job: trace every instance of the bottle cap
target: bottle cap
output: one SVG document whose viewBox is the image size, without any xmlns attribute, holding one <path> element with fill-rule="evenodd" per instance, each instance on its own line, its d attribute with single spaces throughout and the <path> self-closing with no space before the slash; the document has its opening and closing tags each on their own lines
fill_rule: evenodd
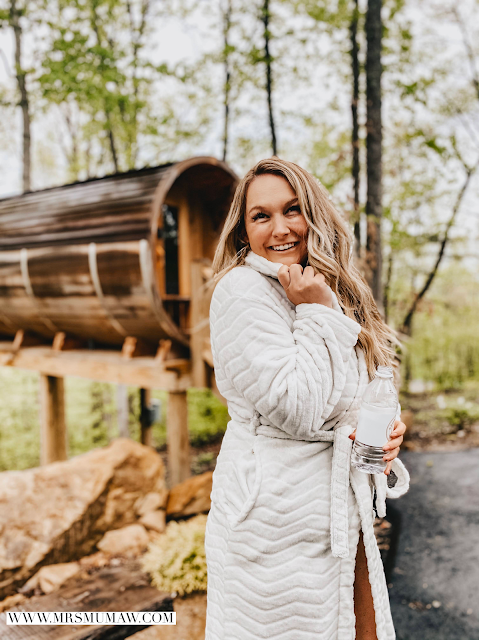
<svg viewBox="0 0 479 640">
<path fill-rule="evenodd" d="M 393 371 L 392 367 L 384 366 L 378 366 L 376 372 L 376 376 L 382 378 L 393 378 Z"/>
</svg>

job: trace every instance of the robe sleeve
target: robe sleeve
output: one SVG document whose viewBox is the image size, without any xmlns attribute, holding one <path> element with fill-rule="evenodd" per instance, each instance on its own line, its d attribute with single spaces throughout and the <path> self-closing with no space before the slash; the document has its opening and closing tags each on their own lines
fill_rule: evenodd
<svg viewBox="0 0 479 640">
<path fill-rule="evenodd" d="M 345 386 L 348 363 L 361 329 L 359 324 L 338 311 L 316 303 L 297 304 L 293 329 L 277 301 L 267 294 L 263 296 L 253 293 L 239 294 L 231 287 L 227 294 L 223 291 L 220 305 L 216 304 L 212 328 L 212 347 L 215 366 L 219 366 L 236 391 L 273 425 L 298 439 L 313 440 L 338 401 Z"/>
</svg>

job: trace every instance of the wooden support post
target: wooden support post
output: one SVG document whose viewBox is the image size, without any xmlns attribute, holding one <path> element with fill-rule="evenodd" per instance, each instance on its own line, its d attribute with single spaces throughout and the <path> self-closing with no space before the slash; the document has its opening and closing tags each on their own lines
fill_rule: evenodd
<svg viewBox="0 0 479 640">
<path fill-rule="evenodd" d="M 141 444 L 148 446 L 153 446 L 151 416 L 150 412 L 151 394 L 151 389 L 140 388 L 140 414 L 141 436 Z"/>
<path fill-rule="evenodd" d="M 66 431 L 65 416 L 64 393 L 64 382 L 63 378 L 56 377 L 40 374 L 41 443 L 41 465 L 53 462 L 67 459 Z"/>
<path fill-rule="evenodd" d="M 192 287 L 191 291 L 190 314 L 189 322 L 190 324 L 190 345 L 192 365 L 192 379 L 194 387 L 207 387 L 207 372 L 203 356 L 204 342 L 209 336 L 209 307 L 213 289 L 207 287 L 206 284 L 212 273 L 206 260 L 201 261 L 197 260 L 192 262 L 191 267 L 191 283 Z"/>
<path fill-rule="evenodd" d="M 191 476 L 190 465 L 189 438 L 187 420 L 187 396 L 186 391 L 170 391 L 168 397 L 167 420 L 167 439 L 169 480 L 170 488 Z"/>
<path fill-rule="evenodd" d="M 120 437 L 128 438 L 130 436 L 129 431 L 129 413 L 128 392 L 128 388 L 126 384 L 117 384 L 117 409 L 118 431 Z"/>
</svg>

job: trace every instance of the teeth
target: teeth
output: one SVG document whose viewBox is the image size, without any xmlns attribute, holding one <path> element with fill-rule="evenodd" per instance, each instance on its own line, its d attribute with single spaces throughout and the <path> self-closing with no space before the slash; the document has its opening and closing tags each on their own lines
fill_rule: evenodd
<svg viewBox="0 0 479 640">
<path fill-rule="evenodd" d="M 281 245 L 274 247 L 272 247 L 270 248 L 276 251 L 283 251 L 293 247 L 294 245 L 295 247 L 295 243 L 291 243 L 287 244 Z"/>
</svg>

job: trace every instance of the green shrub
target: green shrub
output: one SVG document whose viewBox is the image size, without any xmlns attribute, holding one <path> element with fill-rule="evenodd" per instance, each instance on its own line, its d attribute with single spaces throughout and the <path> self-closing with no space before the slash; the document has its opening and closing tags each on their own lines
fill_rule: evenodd
<svg viewBox="0 0 479 640">
<path fill-rule="evenodd" d="M 445 409 L 444 408 L 443 414 L 449 423 L 458 430 L 466 430 L 475 423 L 479 421 L 479 406 L 467 402 L 465 403 L 460 403 L 452 404 Z"/>
<path fill-rule="evenodd" d="M 176 592 L 180 595 L 188 594 L 197 591 L 207 591 L 207 571 L 204 541 L 207 515 L 201 514 L 188 520 L 178 522 L 172 521 L 167 525 L 165 533 L 157 536 L 150 544 L 147 552 L 142 558 L 142 567 L 151 577 L 153 585 L 160 590 L 170 593 Z"/>
<path fill-rule="evenodd" d="M 188 390 L 188 420 L 190 439 L 191 444 L 198 447 L 207 444 L 221 440 L 224 434 L 229 418 L 227 409 L 215 396 L 210 389 L 198 389 L 192 388 Z"/>
</svg>

